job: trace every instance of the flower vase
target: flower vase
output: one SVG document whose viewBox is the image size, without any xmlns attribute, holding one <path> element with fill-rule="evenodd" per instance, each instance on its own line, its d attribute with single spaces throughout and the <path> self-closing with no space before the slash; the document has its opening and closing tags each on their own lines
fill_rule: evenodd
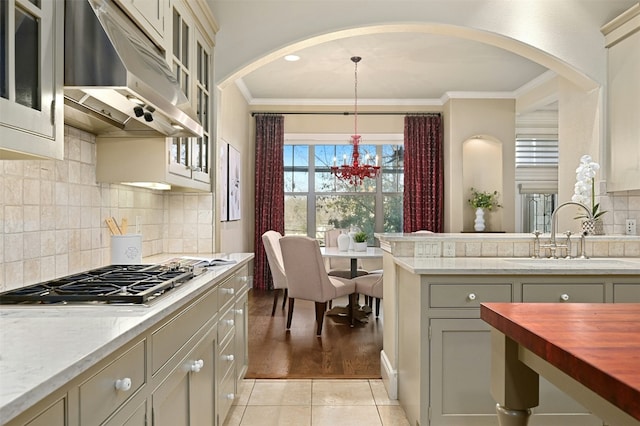
<svg viewBox="0 0 640 426">
<path fill-rule="evenodd" d="M 601 219 L 590 219 L 582 221 L 582 230 L 588 235 L 604 235 L 603 223 Z"/>
<path fill-rule="evenodd" d="M 350 243 L 351 243 L 351 238 L 347 234 L 343 232 L 337 238 L 338 251 L 348 251 Z"/>
<path fill-rule="evenodd" d="M 485 227 L 484 214 L 484 210 L 481 208 L 479 206 L 476 210 L 476 214 L 474 223 L 474 227 L 475 231 L 479 232 L 484 231 Z"/>
</svg>

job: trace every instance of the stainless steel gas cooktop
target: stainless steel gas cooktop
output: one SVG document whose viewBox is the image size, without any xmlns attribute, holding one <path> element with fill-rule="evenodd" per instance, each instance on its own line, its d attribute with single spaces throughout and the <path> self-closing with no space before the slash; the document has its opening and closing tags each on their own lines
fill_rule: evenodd
<svg viewBox="0 0 640 426">
<path fill-rule="evenodd" d="M 163 265 L 111 265 L 1 293 L 0 294 L 0 304 L 28 304 L 39 303 L 44 304 L 81 302 L 88 303 L 117 303 L 142 304 L 159 297 L 174 288 L 191 279 L 194 275 L 192 268 L 188 268 Z"/>
</svg>

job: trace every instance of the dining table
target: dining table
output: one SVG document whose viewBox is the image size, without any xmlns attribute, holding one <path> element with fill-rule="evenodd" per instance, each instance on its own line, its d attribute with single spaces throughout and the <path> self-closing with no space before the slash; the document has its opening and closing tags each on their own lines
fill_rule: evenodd
<svg viewBox="0 0 640 426">
<path fill-rule="evenodd" d="M 320 247 L 321 254 L 325 258 L 346 258 L 350 259 L 350 275 L 352 279 L 358 276 L 358 260 L 365 259 L 380 259 L 384 256 L 382 249 L 378 247 L 367 247 L 367 251 L 362 251 L 350 250 L 342 251 L 337 247 Z M 367 305 L 362 306 L 358 305 L 353 311 L 354 320 L 363 323 L 368 322 L 368 316 L 371 312 L 371 308 Z M 349 315 L 349 306 L 332 306 L 326 314 L 330 316 L 335 316 L 344 317 Z"/>
<path fill-rule="evenodd" d="M 365 259 L 381 259 L 383 256 L 383 252 L 381 248 L 377 247 L 367 247 L 366 251 L 362 251 L 350 250 L 342 251 L 337 247 L 321 247 L 320 250 L 323 257 L 328 258 L 346 258 L 350 259 L 350 270 L 351 278 L 355 278 L 357 276 L 358 266 L 358 260 Z"/>
</svg>

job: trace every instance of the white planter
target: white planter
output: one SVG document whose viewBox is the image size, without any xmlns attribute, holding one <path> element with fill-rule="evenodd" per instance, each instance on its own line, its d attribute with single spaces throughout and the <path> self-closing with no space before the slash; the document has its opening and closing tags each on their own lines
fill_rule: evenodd
<svg viewBox="0 0 640 426">
<path fill-rule="evenodd" d="M 366 252 L 367 250 L 367 242 L 361 242 L 363 243 L 355 242 L 354 243 L 354 251 L 359 252 Z"/>
<path fill-rule="evenodd" d="M 477 208 L 476 211 L 476 215 L 475 219 L 474 226 L 475 231 L 479 232 L 484 231 L 485 227 L 484 214 L 484 212 L 482 208 Z"/>
</svg>

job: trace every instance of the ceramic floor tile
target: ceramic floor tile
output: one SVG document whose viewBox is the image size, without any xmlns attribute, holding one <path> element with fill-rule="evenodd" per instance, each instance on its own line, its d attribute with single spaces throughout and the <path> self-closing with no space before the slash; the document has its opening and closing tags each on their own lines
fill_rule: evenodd
<svg viewBox="0 0 640 426">
<path fill-rule="evenodd" d="M 373 396 L 368 380 L 314 380 L 312 392 L 312 406 L 325 405 L 347 405 L 351 406 L 356 405 L 376 405 Z"/>
<path fill-rule="evenodd" d="M 246 379 L 239 382 L 238 387 L 236 398 L 234 398 L 233 405 L 247 405 L 248 399 L 252 392 L 256 380 L 250 379 Z"/>
<path fill-rule="evenodd" d="M 397 405 L 378 405 L 377 407 L 379 415 L 382 421 L 382 426 L 410 426 L 408 419 L 407 419 L 403 409 Z"/>
<path fill-rule="evenodd" d="M 250 406 L 261 405 L 311 405 L 312 385 L 312 380 L 256 380 L 248 402 Z"/>
<path fill-rule="evenodd" d="M 344 426 L 382 426 L 376 405 L 364 406 L 312 406 L 312 426 L 333 426 L 337 425 Z"/>
<path fill-rule="evenodd" d="M 241 422 L 246 406 L 244 405 L 233 405 L 230 410 L 224 423 L 224 426 L 240 426 Z"/>
<path fill-rule="evenodd" d="M 247 406 L 242 419 L 240 426 L 311 426 L 311 406 Z"/>
<path fill-rule="evenodd" d="M 376 405 L 399 405 L 398 400 L 393 400 L 389 399 L 387 391 L 382 380 L 370 380 L 369 381 L 373 394 Z"/>
</svg>

